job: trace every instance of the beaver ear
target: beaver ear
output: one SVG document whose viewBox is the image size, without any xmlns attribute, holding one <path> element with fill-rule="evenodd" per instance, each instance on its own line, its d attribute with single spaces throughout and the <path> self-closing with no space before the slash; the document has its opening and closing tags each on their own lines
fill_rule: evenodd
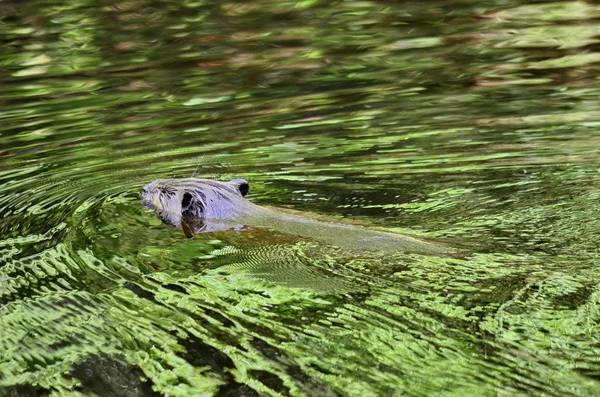
<svg viewBox="0 0 600 397">
<path fill-rule="evenodd" d="M 234 184 L 241 194 L 243 198 L 247 195 L 250 189 L 249 184 L 245 179 L 239 178 L 238 179 L 232 180 L 230 183 Z"/>
</svg>

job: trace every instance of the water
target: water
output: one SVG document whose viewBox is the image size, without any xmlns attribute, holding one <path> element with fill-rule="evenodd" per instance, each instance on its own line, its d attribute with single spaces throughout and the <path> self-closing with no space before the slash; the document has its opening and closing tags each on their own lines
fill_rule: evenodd
<svg viewBox="0 0 600 397">
<path fill-rule="evenodd" d="M 98 1 L 4 1 L 0 6 L 0 395 L 214 396 L 543 395 L 597 395 L 600 391 L 599 328 L 600 146 L 598 101 L 600 6 L 580 1 L 527 4 L 521 1 L 407 3 L 355 1 L 336 2 Z M 427 239 L 458 249 L 460 255 L 440 256 L 407 252 L 351 254 L 326 244 L 264 230 L 205 234 L 188 241 L 180 230 L 167 228 L 140 201 L 141 187 L 155 179 L 195 175 L 222 180 L 244 177 L 251 182 L 250 199 L 257 204 L 289 208 Z"/>
</svg>

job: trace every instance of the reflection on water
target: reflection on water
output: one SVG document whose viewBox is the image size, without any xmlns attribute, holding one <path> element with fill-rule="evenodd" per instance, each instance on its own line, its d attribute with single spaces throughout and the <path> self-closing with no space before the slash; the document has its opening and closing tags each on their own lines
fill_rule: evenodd
<svg viewBox="0 0 600 397">
<path fill-rule="evenodd" d="M 45 2 L 0 1 L 0 363 L 0 395 L 188 396 L 193 395 L 353 395 L 595 395 L 600 393 L 598 347 L 600 288 L 597 261 L 600 224 L 598 102 L 600 6 L 582 1 L 525 4 L 519 1 L 406 3 L 357 1 L 163 2 L 146 0 Z M 157 178 L 188 177 L 194 173 L 205 178 L 246 178 L 252 183 L 251 200 L 258 204 L 286 207 L 440 241 L 461 251 L 454 257 L 398 252 L 358 254 L 297 236 L 261 230 L 205 234 L 188 241 L 180 231 L 167 228 L 140 201 L 141 187 Z"/>
</svg>

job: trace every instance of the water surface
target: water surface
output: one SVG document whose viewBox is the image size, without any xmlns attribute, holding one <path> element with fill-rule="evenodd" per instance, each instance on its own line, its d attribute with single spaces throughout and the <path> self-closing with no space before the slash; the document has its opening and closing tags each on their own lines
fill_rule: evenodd
<svg viewBox="0 0 600 397">
<path fill-rule="evenodd" d="M 600 159 L 599 64 L 600 7 L 590 2 L 432 1 L 425 3 L 350 1 L 253 2 L 106 0 L 0 2 L 0 395 L 206 396 L 555 395 L 596 395 L 600 393 L 599 326 Z M 192 176 L 250 180 L 252 202 L 314 213 L 325 217 L 430 239 L 460 250 L 461 255 L 441 256 L 405 252 L 352 254 L 320 242 L 265 230 L 205 234 L 188 241 L 180 230 L 168 228 L 140 203 L 141 186 L 155 179 Z"/>
</svg>

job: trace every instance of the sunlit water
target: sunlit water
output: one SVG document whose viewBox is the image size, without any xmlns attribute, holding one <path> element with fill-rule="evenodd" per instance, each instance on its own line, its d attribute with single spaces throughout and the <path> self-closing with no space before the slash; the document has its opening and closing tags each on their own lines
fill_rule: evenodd
<svg viewBox="0 0 600 397">
<path fill-rule="evenodd" d="M 341 2 L 81 1 L 0 1 L 0 395 L 214 396 L 549 395 L 598 395 L 600 391 L 600 270 L 597 257 L 600 238 L 600 87 L 600 7 L 590 2 L 539 3 L 523 5 L 518 1 Z M 155 179 L 194 175 L 216 179 L 247 178 L 251 185 L 250 199 L 257 204 L 288 208 L 425 238 L 456 249 L 459 254 L 442 256 L 405 252 L 352 254 L 321 242 L 264 230 L 202 234 L 188 241 L 180 230 L 168 228 L 140 202 L 141 187 Z"/>
</svg>

